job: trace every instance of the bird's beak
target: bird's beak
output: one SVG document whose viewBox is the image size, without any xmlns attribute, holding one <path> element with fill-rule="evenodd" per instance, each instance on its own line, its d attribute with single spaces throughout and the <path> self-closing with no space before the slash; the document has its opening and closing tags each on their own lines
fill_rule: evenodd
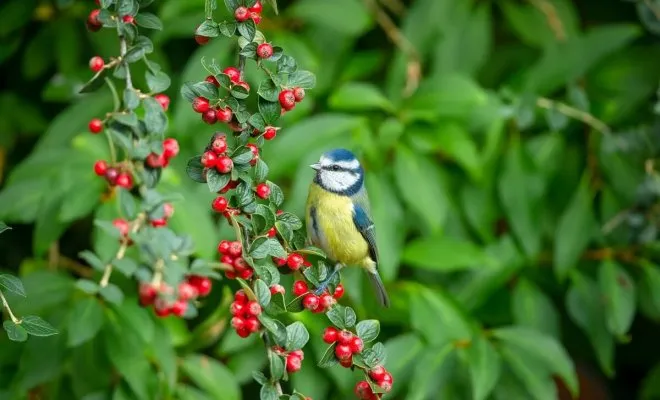
<svg viewBox="0 0 660 400">
<path fill-rule="evenodd" d="M 320 163 L 315 163 L 310 165 L 311 168 L 317 171 L 321 169 L 321 167 Z"/>
</svg>

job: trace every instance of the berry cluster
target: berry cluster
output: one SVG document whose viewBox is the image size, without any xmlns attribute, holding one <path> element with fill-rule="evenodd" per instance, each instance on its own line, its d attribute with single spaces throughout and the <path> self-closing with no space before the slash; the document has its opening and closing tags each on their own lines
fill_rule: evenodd
<svg viewBox="0 0 660 400">
<path fill-rule="evenodd" d="M 218 251 L 221 255 L 220 262 L 226 265 L 225 276 L 229 279 L 235 279 L 238 277 L 245 280 L 249 280 L 253 276 L 254 272 L 253 268 L 248 264 L 242 256 L 242 244 L 238 241 L 232 241 L 222 240 L 218 245 Z"/>
<path fill-rule="evenodd" d="M 285 358 L 285 366 L 288 373 L 293 373 L 297 372 L 301 369 L 304 358 L 304 353 L 302 349 L 294 350 L 287 352 L 284 348 L 275 345 L 272 349 L 275 353 Z"/>
<path fill-rule="evenodd" d="M 284 111 L 290 111 L 295 107 L 296 103 L 300 102 L 304 99 L 305 95 L 305 89 L 298 87 L 291 88 L 286 88 L 281 91 L 278 96 L 279 103 Z"/>
<path fill-rule="evenodd" d="M 330 309 L 344 294 L 344 288 L 342 284 L 339 284 L 332 295 L 326 291 L 320 295 L 320 296 L 310 292 L 307 282 L 300 280 L 294 282 L 293 287 L 293 292 L 295 296 L 304 296 L 302 302 L 303 307 L 315 313 L 322 313 Z"/>
<path fill-rule="evenodd" d="M 179 317 L 183 317 L 188 309 L 189 302 L 208 295 L 212 288 L 212 283 L 210 279 L 206 277 L 191 275 L 183 282 L 179 284 L 176 294 L 172 287 L 164 283 L 157 284 L 149 283 L 142 283 L 139 287 L 139 300 L 141 305 L 145 307 L 152 306 L 156 315 L 160 317 L 165 317 L 172 315 Z"/>
<path fill-rule="evenodd" d="M 286 266 L 292 271 L 296 271 L 303 267 L 308 267 L 312 265 L 301 255 L 297 253 L 291 253 L 285 258 L 280 258 L 274 257 L 273 260 L 278 267 L 282 267 Z"/>
<path fill-rule="evenodd" d="M 259 0 L 251 7 L 239 6 L 234 11 L 234 17 L 237 22 L 244 22 L 250 19 L 257 25 L 261 22 L 262 18 L 261 14 L 263 10 L 263 6 Z M 210 41 L 211 37 L 195 33 L 194 38 L 198 45 L 206 45 Z"/>
<path fill-rule="evenodd" d="M 368 371 L 369 378 L 379 387 L 384 391 L 388 392 L 391 390 L 393 382 L 393 377 L 384 367 L 379 365 Z M 370 400 L 376 400 L 380 398 L 372 389 L 370 383 L 365 380 L 362 380 L 357 383 L 354 389 L 354 392 L 359 399 Z"/>
<path fill-rule="evenodd" d="M 364 344 L 361 338 L 347 330 L 339 330 L 332 326 L 326 328 L 323 334 L 323 341 L 329 344 L 336 343 L 335 350 L 335 354 L 341 365 L 347 368 L 351 367 L 353 354 L 359 354 L 364 348 Z"/>
<path fill-rule="evenodd" d="M 261 314 L 262 308 L 258 302 L 253 300 L 249 300 L 247 295 L 243 290 L 239 290 L 235 293 L 234 300 L 230 306 L 230 311 L 233 316 L 231 320 L 231 324 L 239 336 L 243 338 L 247 337 L 252 333 L 256 333 L 261 329 L 261 324 L 257 317 Z"/>
</svg>

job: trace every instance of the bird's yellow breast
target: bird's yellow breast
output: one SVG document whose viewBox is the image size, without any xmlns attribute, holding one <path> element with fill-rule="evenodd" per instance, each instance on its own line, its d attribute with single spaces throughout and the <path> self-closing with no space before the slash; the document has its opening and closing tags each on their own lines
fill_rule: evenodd
<svg viewBox="0 0 660 400">
<path fill-rule="evenodd" d="M 307 230 L 314 245 L 324 250 L 330 259 L 348 265 L 359 265 L 368 264 L 369 259 L 367 243 L 353 222 L 353 205 L 351 199 L 346 196 L 341 196 L 327 191 L 314 183 L 310 187 L 307 204 L 306 217 Z"/>
</svg>

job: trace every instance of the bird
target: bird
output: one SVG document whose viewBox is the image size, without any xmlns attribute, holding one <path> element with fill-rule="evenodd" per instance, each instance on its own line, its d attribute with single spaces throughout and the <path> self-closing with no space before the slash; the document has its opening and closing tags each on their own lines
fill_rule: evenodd
<svg viewBox="0 0 660 400">
<path fill-rule="evenodd" d="M 318 162 L 310 165 L 315 171 L 315 176 L 309 188 L 306 209 L 306 226 L 308 238 L 313 245 L 323 250 L 329 259 L 337 263 L 332 274 L 317 287 L 316 294 L 320 294 L 343 266 L 356 265 L 366 270 L 380 306 L 389 307 L 390 301 L 378 271 L 379 258 L 374 223 L 371 215 L 369 198 L 366 190 L 364 170 L 356 157 L 350 150 L 338 148 L 323 153 Z"/>
</svg>

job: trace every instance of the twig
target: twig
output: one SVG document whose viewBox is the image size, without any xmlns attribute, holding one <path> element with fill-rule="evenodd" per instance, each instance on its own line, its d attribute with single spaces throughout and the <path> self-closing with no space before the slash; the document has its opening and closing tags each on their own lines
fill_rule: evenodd
<svg viewBox="0 0 660 400">
<path fill-rule="evenodd" d="M 612 231 L 623 222 L 630 212 L 629 208 L 619 212 L 604 225 L 601 230 L 603 234 L 608 234 Z"/>
<path fill-rule="evenodd" d="M 0 291 L 0 300 L 1 300 L 4 307 L 7 311 L 11 319 L 14 324 L 20 324 L 21 320 L 16 317 L 13 313 L 2 291 Z"/>
<path fill-rule="evenodd" d="M 581 121 L 598 131 L 604 134 L 610 134 L 611 130 L 605 123 L 591 114 L 578 109 L 561 102 L 558 102 L 544 97 L 540 97 L 536 101 L 537 106 L 544 109 L 554 109 L 567 116 Z"/>
<path fill-rule="evenodd" d="M 111 261 L 106 264 L 103 275 L 99 283 L 100 287 L 105 287 L 108 285 L 110 277 L 113 271 L 113 267 L 112 263 L 115 261 L 120 260 L 124 257 L 130 242 L 130 238 L 128 237 L 123 238 L 122 243 L 116 254 Z M 130 232 L 135 233 L 140 227 L 146 218 L 145 214 L 141 212 L 133 222 L 132 228 Z"/>
<path fill-rule="evenodd" d="M 59 264 L 60 266 L 70 270 L 82 277 L 88 278 L 93 275 L 92 270 L 81 264 L 72 259 L 60 254 L 59 257 Z"/>
<path fill-rule="evenodd" d="M 158 287 L 160 287 L 161 282 L 162 282 L 164 266 L 165 266 L 164 261 L 163 259 L 158 259 L 155 264 L 154 267 L 155 272 L 154 275 L 152 282 L 153 286 Z"/>
<path fill-rule="evenodd" d="M 127 44 L 126 40 L 124 36 L 120 36 L 119 38 L 120 42 L 120 55 L 121 59 L 125 61 L 124 59 L 127 52 Z M 129 89 L 133 89 L 132 81 L 131 76 L 130 69 L 128 65 L 128 63 L 126 63 L 126 79 L 125 77 L 126 84 L 126 88 Z"/>
<path fill-rule="evenodd" d="M 239 80 L 243 81 L 243 77 L 246 61 L 246 56 L 240 55 L 239 54 L 238 64 L 238 68 L 240 73 L 239 76 Z"/>
<path fill-rule="evenodd" d="M 405 36 L 389 16 L 378 4 L 375 0 L 364 0 L 367 7 L 371 9 L 375 16 L 377 22 L 384 31 L 392 43 L 402 51 L 406 55 L 408 59 L 406 77 L 406 85 L 404 89 L 404 96 L 410 96 L 418 87 L 421 76 L 421 63 L 419 54 L 416 49 Z"/>
<path fill-rule="evenodd" d="M 57 241 L 53 241 L 49 247 L 48 254 L 48 265 L 49 269 L 53 270 L 56 269 L 59 263 L 60 254 L 59 253 L 59 245 Z"/>
<path fill-rule="evenodd" d="M 556 39 L 560 41 L 565 41 L 567 37 L 563 24 L 557 13 L 556 9 L 550 1 L 546 0 L 527 0 L 544 15 L 546 19 L 548 24 L 552 31 Z"/>
<path fill-rule="evenodd" d="M 397 16 L 401 16 L 405 14 L 406 10 L 404 3 L 400 0 L 380 0 L 380 2 L 394 14 Z"/>
</svg>

